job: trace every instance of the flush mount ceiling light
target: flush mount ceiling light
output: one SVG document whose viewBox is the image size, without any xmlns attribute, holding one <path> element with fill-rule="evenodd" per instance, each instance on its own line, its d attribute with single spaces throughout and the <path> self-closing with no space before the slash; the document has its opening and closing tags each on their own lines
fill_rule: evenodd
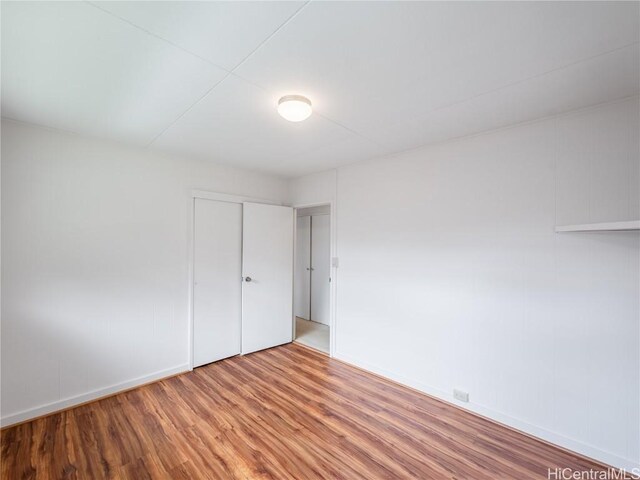
<svg viewBox="0 0 640 480">
<path fill-rule="evenodd" d="M 278 103 L 278 113 L 287 120 L 293 122 L 299 122 L 304 120 L 311 115 L 312 111 L 311 101 L 305 97 L 300 95 L 288 95 L 281 97 Z"/>
</svg>

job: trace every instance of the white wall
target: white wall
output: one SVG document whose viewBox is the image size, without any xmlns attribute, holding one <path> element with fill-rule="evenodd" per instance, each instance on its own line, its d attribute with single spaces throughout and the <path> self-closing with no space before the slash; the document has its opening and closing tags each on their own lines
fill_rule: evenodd
<svg viewBox="0 0 640 480">
<path fill-rule="evenodd" d="M 286 181 L 277 178 L 184 159 L 161 156 L 141 150 L 3 120 L 2 135 L 2 423 L 7 424 L 127 386 L 188 368 L 188 282 L 190 192 L 192 188 L 253 196 L 280 201 L 286 197 Z"/>
<path fill-rule="evenodd" d="M 336 170 L 330 170 L 298 178 L 289 182 L 289 200 L 290 204 L 296 207 L 324 204 L 329 204 L 335 201 L 336 189 Z"/>
<path fill-rule="evenodd" d="M 640 157 L 638 97 L 567 115 L 429 147 L 292 181 L 289 199 L 294 203 L 334 199 L 337 222 L 337 311 L 334 329 L 336 356 L 453 402 L 452 391 L 456 387 L 470 392 L 470 402 L 462 406 L 614 465 L 630 467 L 640 464 L 640 242 L 638 232 L 554 234 L 554 224 L 637 219 L 640 213 L 639 183 Z M 337 188 L 327 180 L 335 175 Z"/>
</svg>

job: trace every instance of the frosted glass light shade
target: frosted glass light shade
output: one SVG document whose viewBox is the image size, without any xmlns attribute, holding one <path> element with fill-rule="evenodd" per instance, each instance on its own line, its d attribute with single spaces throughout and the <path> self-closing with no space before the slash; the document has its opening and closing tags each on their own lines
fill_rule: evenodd
<svg viewBox="0 0 640 480">
<path fill-rule="evenodd" d="M 310 100 L 303 96 L 299 95 L 288 95 L 281 98 L 278 103 L 278 113 L 287 120 L 293 122 L 299 122 L 304 120 L 310 116 L 312 112 L 312 108 Z"/>
</svg>

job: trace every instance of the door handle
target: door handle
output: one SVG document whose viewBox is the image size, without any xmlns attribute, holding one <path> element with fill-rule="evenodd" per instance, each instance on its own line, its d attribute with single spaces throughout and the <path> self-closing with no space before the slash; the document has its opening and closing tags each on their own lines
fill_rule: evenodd
<svg viewBox="0 0 640 480">
<path fill-rule="evenodd" d="M 248 276 L 244 278 L 245 282 L 251 282 L 252 280 L 252 278 Z"/>
</svg>

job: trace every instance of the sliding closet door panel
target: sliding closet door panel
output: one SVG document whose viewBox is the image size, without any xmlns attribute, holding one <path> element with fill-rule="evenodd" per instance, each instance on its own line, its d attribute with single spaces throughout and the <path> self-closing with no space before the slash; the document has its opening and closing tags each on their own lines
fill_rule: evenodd
<svg viewBox="0 0 640 480">
<path fill-rule="evenodd" d="M 310 269 L 311 265 L 310 234 L 310 216 L 297 217 L 296 230 L 296 257 L 294 295 L 294 311 L 296 316 L 306 319 L 310 319 L 310 277 L 311 273 Z"/>
<path fill-rule="evenodd" d="M 242 311 L 242 353 L 246 354 L 292 341 L 293 321 L 293 208 L 287 207 L 250 203 L 244 203 L 243 218 L 243 254 Z"/>
<path fill-rule="evenodd" d="M 330 321 L 329 310 L 330 274 L 330 215 L 313 215 L 311 222 L 311 247 L 312 255 L 311 264 L 312 268 L 311 277 L 311 320 L 328 325 Z"/>
<path fill-rule="evenodd" d="M 239 354 L 241 350 L 242 254 L 242 204 L 196 199 L 195 204 L 194 248 L 194 329 L 193 333 L 194 357 L 194 367 Z"/>
</svg>

